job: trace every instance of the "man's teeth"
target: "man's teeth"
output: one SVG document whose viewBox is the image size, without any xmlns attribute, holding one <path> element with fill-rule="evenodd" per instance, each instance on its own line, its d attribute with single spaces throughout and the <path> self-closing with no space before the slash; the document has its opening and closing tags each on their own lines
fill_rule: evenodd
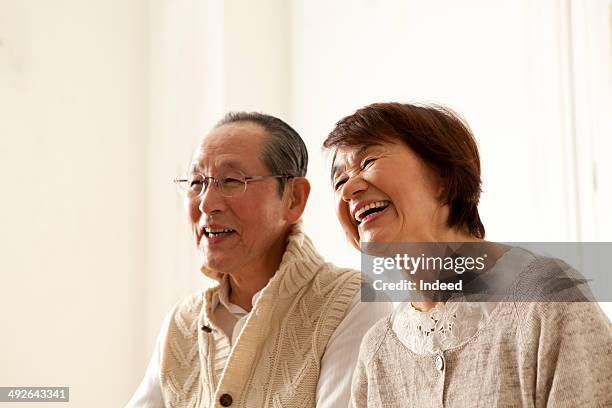
<svg viewBox="0 0 612 408">
<path fill-rule="evenodd" d="M 359 222 L 361 222 L 372 214 L 364 215 L 368 210 L 376 208 L 382 208 L 380 209 L 387 207 L 390 202 L 388 201 L 378 201 L 366 205 L 356 212 L 355 217 L 355 219 Z"/>
<path fill-rule="evenodd" d="M 206 236 L 211 237 L 215 237 L 223 235 L 234 232 L 234 230 L 226 228 L 211 228 L 205 227 L 204 230 Z"/>
</svg>

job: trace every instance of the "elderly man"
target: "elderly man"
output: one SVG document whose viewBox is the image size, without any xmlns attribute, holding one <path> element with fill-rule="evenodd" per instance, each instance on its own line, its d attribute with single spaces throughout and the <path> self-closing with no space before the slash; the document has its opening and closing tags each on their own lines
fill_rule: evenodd
<svg viewBox="0 0 612 408">
<path fill-rule="evenodd" d="M 392 305 L 384 303 L 360 303 L 360 277 L 357 271 L 338 268 L 324 261 L 303 231 L 300 220 L 310 192 L 309 182 L 305 178 L 308 157 L 304 143 L 297 133 L 282 120 L 260 113 L 230 113 L 204 139 L 195 154 L 189 173 L 176 181 L 184 187 L 190 221 L 204 272 L 220 281 L 219 285 L 189 297 L 175 306 L 164 322 L 146 376 L 127 407 L 340 407 L 348 405 L 351 378 L 362 337 L 375 322 L 392 311 Z"/>
</svg>

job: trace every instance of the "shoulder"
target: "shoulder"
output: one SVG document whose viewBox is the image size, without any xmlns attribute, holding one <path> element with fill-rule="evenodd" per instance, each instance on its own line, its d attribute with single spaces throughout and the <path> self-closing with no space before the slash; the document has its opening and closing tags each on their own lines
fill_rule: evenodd
<svg viewBox="0 0 612 408">
<path fill-rule="evenodd" d="M 331 263 L 328 262 L 321 264 L 313 280 L 312 284 L 315 288 L 320 287 L 326 287 L 330 290 L 342 292 L 351 299 L 358 293 L 361 285 L 361 275 L 359 271 L 348 268 L 344 268 L 338 267 Z"/>
<path fill-rule="evenodd" d="M 380 320 L 371 327 L 365 334 L 361 343 L 359 355 L 359 360 L 367 366 L 371 361 L 375 359 L 383 344 L 388 341 L 391 333 L 391 329 L 390 316 L 387 316 Z"/>
<path fill-rule="evenodd" d="M 209 288 L 211 289 L 190 294 L 177 302 L 168 315 L 168 334 L 173 333 L 180 333 L 186 337 L 192 337 L 194 333 L 197 333 L 197 327 L 200 315 L 206 303 L 207 298 L 209 299 L 212 293 L 217 288 Z"/>
<path fill-rule="evenodd" d="M 337 266 L 330 262 L 324 262 L 321 266 L 318 273 L 326 273 L 333 277 L 337 278 L 352 279 L 356 279 L 360 280 L 361 275 L 359 271 L 350 268 L 342 267 Z"/>
<path fill-rule="evenodd" d="M 594 300 L 587 281 L 582 274 L 562 260 L 538 255 L 525 250 L 525 257 L 528 261 L 518 275 L 514 286 L 513 295 L 515 301 L 524 302 L 585 302 Z"/>
<path fill-rule="evenodd" d="M 612 336 L 611 326 L 609 320 L 599 305 L 595 302 L 588 302 L 522 302 L 516 304 L 516 308 L 519 315 L 526 324 L 536 324 L 540 327 L 556 331 L 559 333 L 576 331 L 581 333 L 585 333 L 595 331 L 605 331 L 607 335 Z"/>
<path fill-rule="evenodd" d="M 204 297 L 204 294 L 209 291 L 199 291 L 186 296 L 177 303 L 176 308 L 183 311 L 190 310 L 197 307 L 202 305 Z"/>
<path fill-rule="evenodd" d="M 210 292 L 210 289 L 209 290 L 193 293 L 185 297 L 176 303 L 172 311 L 172 315 L 188 315 L 192 314 L 199 315 L 203 305 L 206 293 Z"/>
</svg>

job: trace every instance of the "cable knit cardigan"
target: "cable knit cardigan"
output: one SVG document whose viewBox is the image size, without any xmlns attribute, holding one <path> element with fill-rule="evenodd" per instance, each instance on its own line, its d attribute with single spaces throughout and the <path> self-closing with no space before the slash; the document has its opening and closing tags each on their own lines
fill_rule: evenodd
<svg viewBox="0 0 612 408">
<path fill-rule="evenodd" d="M 170 322 L 167 339 L 162 349 L 160 380 L 164 402 L 169 408 L 198 407 L 314 407 L 321 359 L 329 339 L 345 315 L 351 301 L 360 288 L 360 274 L 356 271 L 337 268 L 323 260 L 298 223 L 291 233 L 279 268 L 257 299 L 235 344 L 231 348 L 229 340 L 214 320 L 210 305 L 212 296 L 217 287 L 189 297 L 174 309 Z M 202 313 L 205 326 L 197 327 Z"/>
</svg>

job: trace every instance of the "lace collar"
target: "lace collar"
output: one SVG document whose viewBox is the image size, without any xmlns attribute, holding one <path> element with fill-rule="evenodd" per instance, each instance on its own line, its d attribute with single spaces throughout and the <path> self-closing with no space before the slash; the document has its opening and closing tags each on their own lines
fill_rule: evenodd
<svg viewBox="0 0 612 408">
<path fill-rule="evenodd" d="M 479 302 L 457 301 L 451 300 L 444 304 L 439 304 L 434 308 L 426 312 L 421 312 L 414 308 L 410 302 L 402 303 L 396 308 L 391 317 L 393 330 L 401 342 L 413 352 L 419 354 L 425 354 L 443 351 L 462 345 L 479 331 L 487 322 L 497 302 Z M 495 270 L 496 273 L 506 274 L 511 271 L 521 270 L 528 261 L 532 259 L 528 252 L 520 248 L 516 247 L 506 252 L 497 262 L 489 273 Z"/>
<path fill-rule="evenodd" d="M 402 343 L 416 354 L 427 354 L 450 349 L 458 346 L 473 336 L 487 322 L 488 317 L 497 303 L 471 302 L 449 302 L 445 304 L 439 304 L 434 308 L 426 312 L 417 311 L 410 302 L 400 304 L 394 312 L 392 318 L 392 328 Z"/>
</svg>

